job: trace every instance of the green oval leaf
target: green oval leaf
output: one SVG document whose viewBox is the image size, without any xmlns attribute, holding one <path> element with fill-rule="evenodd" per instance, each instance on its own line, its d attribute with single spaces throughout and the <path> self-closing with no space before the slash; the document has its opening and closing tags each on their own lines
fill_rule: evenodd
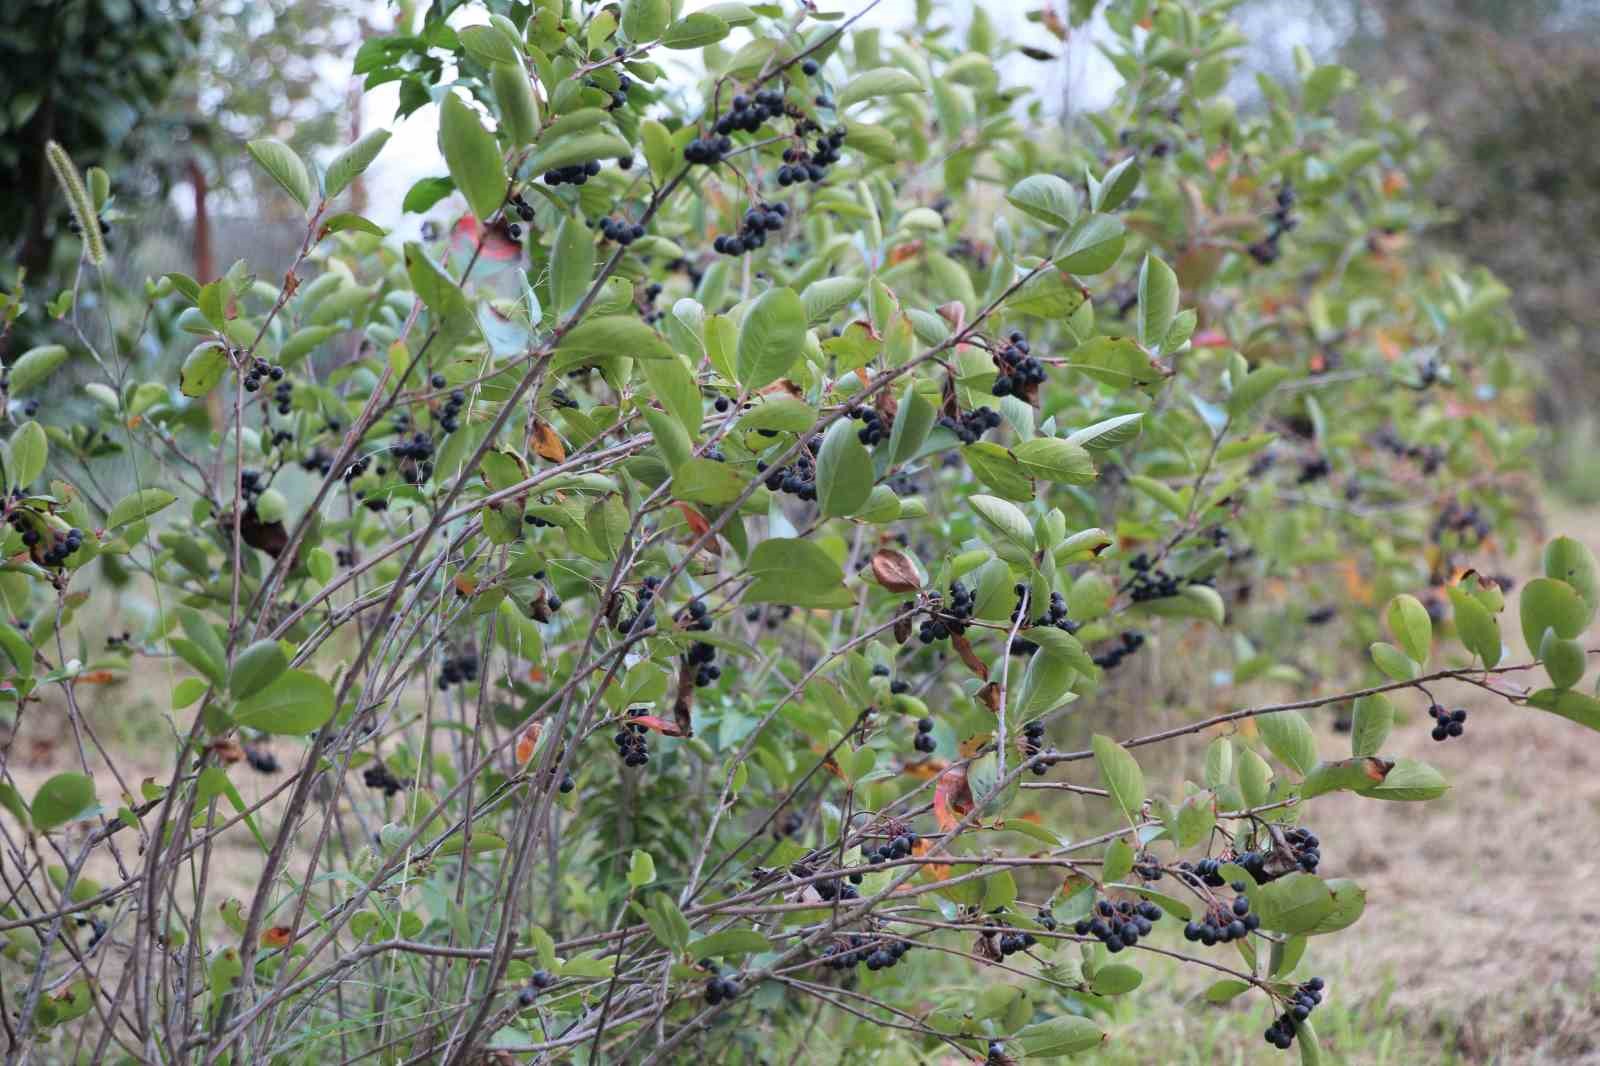
<svg viewBox="0 0 1600 1066">
<path fill-rule="evenodd" d="M 854 77 L 835 96 L 835 106 L 838 111 L 842 111 L 856 103 L 881 96 L 924 92 L 923 85 L 916 77 L 904 69 L 893 67 L 880 67 L 862 72 Z"/>
<path fill-rule="evenodd" d="M 824 438 L 816 463 L 816 482 L 819 506 L 823 517 L 833 517 L 853 514 L 865 504 L 873 488 L 874 473 L 871 455 L 859 438 L 857 423 L 848 419 L 840 419 L 831 426 Z"/>
<path fill-rule="evenodd" d="M 1402 594 L 1393 598 L 1388 606 L 1387 619 L 1389 627 L 1400 647 L 1412 660 L 1421 665 L 1426 663 L 1431 652 L 1432 628 L 1427 609 L 1413 596 Z"/>
<path fill-rule="evenodd" d="M 273 139 L 264 138 L 248 142 L 246 146 L 248 153 L 305 209 L 309 209 L 315 194 L 315 186 L 303 161 L 288 145 Z"/>
<path fill-rule="evenodd" d="M 8 381 L 10 394 L 14 396 L 28 391 L 47 380 L 54 371 L 67 359 L 69 352 L 64 346 L 53 344 L 33 347 L 23 354 L 9 367 Z"/>
<path fill-rule="evenodd" d="M 736 373 L 739 383 L 752 392 L 780 379 L 800 355 L 805 340 L 806 312 L 800 296 L 786 286 L 768 290 L 748 309 L 739 327 L 736 354 Z"/>
<path fill-rule="evenodd" d="M 40 832 L 46 832 L 77 819 L 95 806 L 96 800 L 94 784 L 91 778 L 81 773 L 67 772 L 54 775 L 39 786 L 30 806 L 31 818 L 34 828 Z"/>
<path fill-rule="evenodd" d="M 455 92 L 446 93 L 440 112 L 438 143 L 456 187 L 462 192 L 474 214 L 480 219 L 487 219 L 500 209 L 508 190 L 502 155 L 494 135 L 485 128 L 475 111 Z"/>
<path fill-rule="evenodd" d="M 304 735 L 320 729 L 332 716 L 334 709 L 334 693 L 327 681 L 312 673 L 297 669 L 284 672 L 263 689 L 237 705 L 231 715 L 237 725 L 272 734 Z"/>
<path fill-rule="evenodd" d="M 331 199 L 344 190 L 355 178 L 364 173 L 382 150 L 390 138 L 390 132 L 382 128 L 369 132 L 339 154 L 329 165 L 325 177 L 325 195 Z"/>
<path fill-rule="evenodd" d="M 1076 192 L 1065 180 L 1054 174 L 1035 174 L 1023 179 L 1012 186 L 1006 197 L 1009 203 L 1033 217 L 1049 225 L 1064 229 L 1072 225 L 1078 214 L 1078 197 Z"/>
<path fill-rule="evenodd" d="M 1145 797 L 1145 785 L 1142 771 L 1133 755 L 1109 737 L 1097 733 L 1092 739 L 1094 757 L 1102 779 L 1113 800 L 1130 821 L 1138 819 Z"/>
</svg>

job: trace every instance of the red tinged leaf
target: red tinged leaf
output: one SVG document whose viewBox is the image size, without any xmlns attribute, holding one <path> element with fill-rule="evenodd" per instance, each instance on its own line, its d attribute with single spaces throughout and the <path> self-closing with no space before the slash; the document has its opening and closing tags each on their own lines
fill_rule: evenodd
<svg viewBox="0 0 1600 1066">
<path fill-rule="evenodd" d="M 290 927 L 280 925 L 271 927 L 263 932 L 260 937 L 261 946 L 272 948 L 286 948 L 293 938 L 293 931 Z"/>
<path fill-rule="evenodd" d="M 908 260 L 914 258 L 922 252 L 924 246 L 922 240 L 914 240 L 897 246 L 890 251 L 889 258 L 890 265 L 898 264 Z"/>
<path fill-rule="evenodd" d="M 879 549 L 872 557 L 870 563 L 873 576 L 880 585 L 889 591 L 900 593 L 916 591 L 922 587 L 914 562 L 902 552 L 890 549 Z"/>
<path fill-rule="evenodd" d="M 966 764 L 949 767 L 941 774 L 935 787 L 933 809 L 936 819 L 942 831 L 948 832 L 958 825 L 962 817 L 972 809 L 973 799 L 968 780 Z"/>
<path fill-rule="evenodd" d="M 634 715 L 623 720 L 626 725 L 643 725 L 648 729 L 666 736 L 678 737 L 687 735 L 676 723 L 668 721 L 658 716 L 648 715 Z"/>
<path fill-rule="evenodd" d="M 1227 335 L 1215 330 L 1203 330 L 1194 334 L 1191 339 L 1191 346 L 1198 348 L 1223 348 L 1232 347 Z"/>
<path fill-rule="evenodd" d="M 980 680 L 988 681 L 989 675 L 988 667 L 976 653 L 968 639 L 963 634 L 953 634 L 950 641 L 963 662 Z"/>
<path fill-rule="evenodd" d="M 483 245 L 478 259 L 491 264 L 504 264 L 521 260 L 522 250 L 519 242 L 511 240 L 508 233 L 496 226 L 485 227 L 473 214 L 469 213 L 462 216 L 452 227 L 451 235 L 452 251 L 463 256 L 471 257 L 481 241 Z"/>
</svg>

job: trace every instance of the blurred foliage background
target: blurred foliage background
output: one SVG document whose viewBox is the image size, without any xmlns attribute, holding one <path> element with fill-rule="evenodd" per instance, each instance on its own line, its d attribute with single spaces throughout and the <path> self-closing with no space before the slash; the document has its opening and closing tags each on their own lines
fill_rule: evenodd
<svg viewBox="0 0 1600 1066">
<path fill-rule="evenodd" d="M 13 0 L 0 6 L 0 183 L 13 194 L 0 200 L 0 289 L 16 291 L 18 267 L 25 268 L 29 311 L 0 343 L 0 359 L 27 349 L 49 299 L 70 280 L 74 242 L 60 242 L 67 223 L 43 162 L 42 143 L 55 136 L 80 162 L 109 170 L 117 199 L 109 215 L 119 280 L 127 286 L 169 268 L 213 278 L 248 247 L 257 263 L 289 258 L 289 228 L 261 224 L 277 198 L 262 196 L 241 147 L 247 136 L 275 135 L 313 158 L 359 135 L 363 121 L 388 122 L 391 115 L 361 115 L 350 63 L 361 41 L 394 21 L 394 5 L 380 0 Z M 1544 380 L 1541 415 L 1551 435 L 1544 453 L 1555 485 L 1579 502 L 1600 502 L 1600 375 L 1591 340 L 1600 332 L 1600 133 L 1600 0 L 1239 0 L 1236 12 L 1251 38 L 1253 70 L 1287 71 L 1294 46 L 1306 46 L 1319 60 L 1344 62 L 1374 84 L 1395 86 L 1397 105 L 1423 123 L 1444 154 L 1430 190 L 1445 211 L 1431 239 L 1498 273 L 1508 284 Z M 1069 82 L 1111 76 L 1083 68 L 1094 41 L 1074 41 L 1060 58 Z M 1025 19 L 1032 2 L 992 16 L 1018 33 L 1041 32 Z M 1252 68 L 1236 77 L 1235 94 L 1244 109 L 1256 105 Z M 890 2 L 879 11 L 888 21 L 898 17 Z"/>
</svg>

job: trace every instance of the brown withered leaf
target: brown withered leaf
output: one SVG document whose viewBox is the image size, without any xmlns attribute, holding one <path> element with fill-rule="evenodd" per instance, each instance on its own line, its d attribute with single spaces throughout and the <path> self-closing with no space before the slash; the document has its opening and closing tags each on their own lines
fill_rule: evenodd
<svg viewBox="0 0 1600 1066">
<path fill-rule="evenodd" d="M 946 376 L 942 391 L 940 414 L 951 418 L 959 419 L 961 415 L 956 389 L 955 376 L 952 372 Z"/>
<path fill-rule="evenodd" d="M 880 549 L 874 553 L 870 561 L 871 570 L 878 583 L 887 590 L 899 593 L 916 591 L 922 587 L 914 562 L 901 551 L 890 549 Z"/>
<path fill-rule="evenodd" d="M 937 312 L 950 326 L 953 333 L 959 333 L 964 329 L 966 311 L 964 305 L 958 301 L 951 301 L 938 307 Z"/>
<path fill-rule="evenodd" d="M 896 621 L 893 631 L 894 638 L 898 644 L 904 644 L 911 638 L 913 617 L 908 614 L 901 617 Z"/>
<path fill-rule="evenodd" d="M 277 559 L 288 545 L 288 534 L 283 522 L 277 521 L 268 523 L 262 522 L 253 508 L 245 511 L 240 521 L 240 535 L 244 542 L 251 547 L 264 552 Z"/>
<path fill-rule="evenodd" d="M 680 666 L 678 688 L 673 707 L 676 735 L 693 736 L 692 715 L 697 668 L 685 657 Z"/>
<path fill-rule="evenodd" d="M 220 760 L 224 765 L 232 765 L 242 760 L 245 756 L 244 748 L 236 741 L 231 739 L 217 741 L 211 744 L 208 750 Z"/>
<path fill-rule="evenodd" d="M 557 463 L 564 461 L 567 453 L 563 442 L 554 429 L 543 419 L 535 418 L 531 442 L 536 454 L 550 462 Z"/>
<path fill-rule="evenodd" d="M 941 774 L 935 786 L 933 808 L 936 820 L 942 831 L 948 832 L 958 825 L 962 816 L 970 812 L 973 802 L 965 763 L 948 768 Z"/>
<path fill-rule="evenodd" d="M 951 643 L 958 653 L 962 661 L 979 679 L 987 682 L 989 677 L 988 667 L 977 654 L 968 639 L 962 634 L 956 633 L 951 635 Z"/>
<path fill-rule="evenodd" d="M 997 716 L 999 714 L 1001 690 L 999 684 L 991 681 L 983 686 L 978 692 L 977 697 L 980 703 Z"/>
<path fill-rule="evenodd" d="M 886 425 L 892 426 L 898 414 L 898 401 L 892 389 L 884 388 L 877 393 L 874 404 L 881 418 Z"/>
</svg>

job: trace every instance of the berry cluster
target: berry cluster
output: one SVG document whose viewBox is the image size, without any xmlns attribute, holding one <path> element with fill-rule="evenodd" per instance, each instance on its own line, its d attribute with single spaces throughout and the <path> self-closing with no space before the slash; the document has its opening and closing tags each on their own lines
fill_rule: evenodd
<svg viewBox="0 0 1600 1066">
<path fill-rule="evenodd" d="M 1270 227 L 1267 237 L 1248 246 L 1247 252 L 1258 264 L 1269 265 L 1277 259 L 1280 253 L 1278 245 L 1282 235 L 1298 225 L 1292 214 L 1295 196 L 1291 183 L 1285 181 L 1276 195 L 1276 208 L 1270 216 Z"/>
<path fill-rule="evenodd" d="M 1018 330 L 1009 335 L 1007 343 L 993 352 L 993 357 L 999 372 L 991 390 L 992 394 L 999 397 L 1025 394 L 1030 387 L 1042 384 L 1045 380 L 1045 369 L 1038 359 L 1031 356 L 1029 345 L 1024 334 Z"/>
<path fill-rule="evenodd" d="M 1313 977 L 1297 987 L 1292 1003 L 1284 1013 L 1278 1017 L 1264 1033 L 1265 1041 L 1282 1051 L 1291 1048 L 1297 1029 L 1297 1023 L 1306 1020 L 1321 1001 L 1321 994 L 1326 984 L 1321 977 Z"/>
<path fill-rule="evenodd" d="M 989 932 L 994 933 L 999 933 L 997 945 L 1002 957 L 1007 956 L 1027 950 L 1037 944 L 1037 940 L 1032 934 L 1025 931 L 1011 930 L 1003 930 L 997 927 L 990 927 Z"/>
<path fill-rule="evenodd" d="M 619 84 L 617 89 L 611 93 L 611 99 L 606 109 L 610 111 L 619 109 L 627 105 L 628 99 L 627 94 L 632 84 L 632 80 L 627 74 L 620 74 L 618 80 Z M 625 49 L 619 46 L 616 53 L 619 57 L 625 53 Z"/>
<path fill-rule="evenodd" d="M 698 137 L 692 140 L 685 146 L 684 157 L 687 163 L 709 166 L 713 166 L 721 162 L 725 154 L 732 150 L 733 145 L 730 137 L 725 135 Z"/>
<path fill-rule="evenodd" d="M 522 193 L 518 192 L 513 195 L 510 200 L 511 205 L 523 222 L 531 222 L 534 217 L 534 211 L 531 205 L 527 202 Z M 587 179 L 587 171 L 585 171 L 585 182 Z"/>
<path fill-rule="evenodd" d="M 434 444 L 430 435 L 422 431 L 417 431 L 393 445 L 391 450 L 397 458 L 405 461 L 400 468 L 402 476 L 408 484 L 419 484 L 431 477 L 433 470 L 431 458 L 434 453 Z"/>
<path fill-rule="evenodd" d="M 625 220 L 614 219 L 608 216 L 599 220 L 597 225 L 604 239 L 626 247 L 645 236 L 645 227 L 639 223 L 630 223 Z"/>
<path fill-rule="evenodd" d="M 799 146 L 788 148 L 783 154 L 784 165 L 780 166 L 777 173 L 777 180 L 780 187 L 807 182 L 818 183 L 825 179 L 828 167 L 840 161 L 839 150 L 848 134 L 844 126 L 837 126 L 819 138 L 816 147 L 810 150 Z"/>
<path fill-rule="evenodd" d="M 1385 428 L 1376 437 L 1374 441 L 1375 445 L 1397 456 L 1421 463 L 1421 473 L 1427 476 L 1435 474 L 1444 462 L 1445 456 L 1444 450 L 1435 445 L 1406 444 L 1392 430 Z"/>
<path fill-rule="evenodd" d="M 695 668 L 694 683 L 696 687 L 707 687 L 721 678 L 720 667 L 714 664 L 716 650 L 714 646 L 705 642 L 695 642 L 685 656 L 685 661 Z"/>
<path fill-rule="evenodd" d="M 269 376 L 273 381 L 282 382 L 285 375 L 284 369 L 280 366 L 274 366 L 264 360 L 254 358 L 242 384 L 247 392 L 255 392 L 259 390 L 263 376 Z"/>
<path fill-rule="evenodd" d="M 1464 543 L 1480 543 L 1491 534 L 1491 527 L 1476 504 L 1464 507 L 1457 500 L 1450 500 L 1439 513 L 1431 528 L 1431 537 L 1437 543 L 1446 532 L 1456 533 Z"/>
<path fill-rule="evenodd" d="M 1317 456 L 1302 463 L 1296 478 L 1296 485 L 1310 484 L 1328 477 L 1332 471 L 1332 467 L 1326 457 Z"/>
<path fill-rule="evenodd" d="M 1136 631 L 1125 631 L 1120 636 L 1120 643 L 1112 648 L 1093 657 L 1094 664 L 1104 670 L 1116 669 L 1127 656 L 1136 652 L 1145 642 L 1144 634 Z"/>
<path fill-rule="evenodd" d="M 438 678 L 437 685 L 440 690 L 445 690 L 454 685 L 468 683 L 477 680 L 479 672 L 477 658 L 471 654 L 463 654 L 445 660 Z"/>
<path fill-rule="evenodd" d="M 1141 553 L 1128 562 L 1133 574 L 1126 587 L 1133 602 L 1137 603 L 1172 597 L 1178 595 L 1182 584 L 1181 579 L 1154 565 L 1146 554 Z"/>
<path fill-rule="evenodd" d="M 274 390 L 273 401 L 276 406 L 277 413 L 281 416 L 287 416 L 292 412 L 293 384 L 286 380 L 278 380 Z M 281 367 L 272 368 L 281 372 Z"/>
<path fill-rule="evenodd" d="M 895 835 L 885 844 L 872 848 L 863 850 L 863 856 L 870 863 L 907 858 L 912 854 L 917 840 L 917 834 L 908 829 Z"/>
<path fill-rule="evenodd" d="M 274 754 L 268 750 L 244 745 L 244 752 L 246 760 L 252 769 L 259 773 L 268 775 L 278 773 L 280 769 L 280 765 Z"/>
<path fill-rule="evenodd" d="M 601 166 L 598 161 L 592 160 L 586 163 L 578 164 L 557 168 L 546 172 L 543 176 L 545 183 L 552 187 L 567 184 L 582 186 L 592 177 L 600 174 Z"/>
<path fill-rule="evenodd" d="M 891 968 L 914 946 L 908 941 L 897 939 L 878 939 L 862 934 L 852 934 L 846 939 L 829 945 L 822 953 L 821 961 L 827 968 L 837 971 L 847 970 L 864 963 L 873 971 Z"/>
<path fill-rule="evenodd" d="M 920 624 L 918 636 L 921 643 L 930 644 L 949 637 L 953 633 L 959 635 L 965 632 L 964 620 L 970 618 L 975 607 L 975 595 L 962 582 L 956 581 L 950 587 L 950 603 L 948 608 L 940 608 L 938 593 L 933 594 L 934 604 L 931 610 L 950 617 L 929 616 Z"/>
<path fill-rule="evenodd" d="M 850 875 L 850 883 L 843 883 L 837 878 L 816 882 L 813 886 L 818 895 L 825 901 L 831 902 L 837 900 L 842 902 L 859 899 L 859 892 L 855 887 L 862 879 L 862 875 L 858 872 Z M 811 871 L 802 865 L 791 869 L 798 876 L 810 876 Z"/>
<path fill-rule="evenodd" d="M 646 323 L 653 324 L 660 320 L 666 312 L 654 306 L 656 300 L 663 291 L 663 285 L 658 282 L 652 282 L 642 290 L 641 309 L 643 319 Z M 568 404 L 573 407 L 578 406 L 569 400 Z"/>
<path fill-rule="evenodd" d="M 1059 592 L 1052 591 L 1045 612 L 1032 621 L 1032 626 L 1037 627 L 1051 626 L 1073 634 L 1079 626 L 1068 618 L 1068 605 L 1064 596 Z M 1022 581 L 1014 584 L 1014 593 L 1017 597 L 1017 605 L 1010 614 L 1011 621 L 1015 622 L 1021 612 L 1023 599 L 1028 589 L 1028 585 Z"/>
<path fill-rule="evenodd" d="M 962 413 L 959 419 L 948 415 L 943 416 L 939 419 L 938 424 L 954 433 L 963 444 L 971 444 L 977 442 L 986 431 L 999 427 L 1002 421 L 1000 414 L 987 406 L 981 406 L 975 410 Z"/>
<path fill-rule="evenodd" d="M 47 528 L 42 534 L 39 529 L 32 527 L 23 511 L 12 511 L 8 519 L 13 528 L 20 532 L 23 544 L 32 550 L 37 561 L 48 567 L 59 567 L 81 546 L 83 535 L 81 530 L 74 527 L 62 536 Z M 47 546 L 42 553 L 38 549 L 42 542 Z"/>
<path fill-rule="evenodd" d="M 1099 939 L 1111 953 L 1116 953 L 1137 943 L 1139 938 L 1149 934 L 1155 922 L 1161 918 L 1163 912 L 1154 904 L 1146 901 L 1135 904 L 1130 901 L 1122 901 L 1114 905 L 1109 900 L 1100 900 L 1096 905 L 1094 917 L 1077 921 L 1073 929 L 1077 935 L 1092 935 Z"/>
<path fill-rule="evenodd" d="M 458 417 L 466 402 L 466 396 L 462 389 L 457 388 L 451 392 L 445 405 L 440 413 L 439 420 L 440 428 L 446 433 L 455 432 L 459 427 Z"/>
<path fill-rule="evenodd" d="M 623 760 L 625 766 L 632 767 L 642 766 L 648 763 L 649 757 L 646 737 L 647 727 L 641 723 L 636 723 L 630 727 L 624 726 L 615 733 L 613 739 Z"/>
<path fill-rule="evenodd" d="M 371 456 L 363 456 L 358 458 L 347 467 L 343 476 L 343 480 L 347 485 L 367 472 L 372 462 Z"/>
<path fill-rule="evenodd" d="M 781 116 L 784 112 L 784 95 L 780 90 L 766 89 L 757 91 L 753 97 L 743 93 L 737 94 L 732 101 L 732 109 L 717 120 L 714 127 L 717 134 L 724 135 L 739 131 L 755 133 L 768 119 Z"/>
<path fill-rule="evenodd" d="M 1437 704 L 1431 704 L 1428 709 L 1429 716 L 1437 721 L 1430 734 L 1434 741 L 1443 741 L 1449 738 L 1463 736 L 1467 710 L 1460 708 L 1449 710 Z"/>
<path fill-rule="evenodd" d="M 925 754 L 932 754 L 936 749 L 937 743 L 932 733 L 934 722 L 932 718 L 924 716 L 918 719 L 916 725 L 916 736 L 914 742 L 914 749 Z"/>
<path fill-rule="evenodd" d="M 1243 881 L 1235 881 L 1229 886 L 1238 894 L 1227 909 L 1219 905 L 1209 909 L 1204 919 L 1191 921 L 1185 926 L 1184 935 L 1187 940 L 1209 946 L 1241 940 L 1260 926 L 1260 918 L 1251 911 L 1249 899 L 1243 894 L 1247 886 Z"/>
<path fill-rule="evenodd" d="M 754 623 L 764 623 L 767 629 L 775 630 L 792 615 L 793 610 L 792 606 L 785 605 L 762 608 L 758 606 L 747 609 L 745 616 L 746 621 Z"/>
<path fill-rule="evenodd" d="M 910 684 L 904 680 L 894 679 L 890 683 L 890 692 L 894 695 L 901 695 L 910 691 Z M 872 668 L 872 676 L 887 677 L 891 675 L 890 669 L 887 665 L 879 664 Z"/>
<path fill-rule="evenodd" d="M 768 490 L 797 496 L 802 500 L 811 501 L 817 499 L 815 476 L 815 464 L 812 456 L 820 447 L 820 438 L 814 438 L 810 445 L 810 454 L 801 454 L 791 467 L 768 468 L 764 462 L 758 462 L 757 470 L 766 474 L 765 484 Z"/>
<path fill-rule="evenodd" d="M 645 632 L 655 627 L 654 598 L 661 579 L 653 576 L 646 576 L 643 581 L 638 597 L 635 614 L 619 618 L 615 625 L 616 632 L 626 634 L 637 628 L 639 632 Z"/>
<path fill-rule="evenodd" d="M 519 1005 L 526 1007 L 532 1006 L 537 999 L 539 993 L 557 984 L 557 978 L 546 970 L 540 969 L 534 971 L 529 980 L 529 984 L 521 989 L 518 996 Z"/>
<path fill-rule="evenodd" d="M 878 411 L 874 408 L 858 406 L 850 410 L 850 417 L 863 423 L 862 427 L 858 432 L 858 438 L 862 444 L 870 447 L 881 443 L 888 435 L 889 430 Z"/>
<path fill-rule="evenodd" d="M 714 1005 L 726 1001 L 731 1001 L 737 997 L 740 991 L 739 985 L 732 979 L 718 976 L 711 979 L 707 984 L 704 997 L 707 1004 Z"/>
<path fill-rule="evenodd" d="M 48 547 L 39 559 L 41 565 L 48 567 L 62 567 L 68 558 L 81 547 L 83 532 L 75 527 L 63 535 L 51 534 L 51 540 Z M 29 530 L 23 534 L 24 543 L 32 547 L 38 543 L 39 534 L 35 531 Z M 29 541 L 30 536 L 34 538 L 33 542 Z"/>
<path fill-rule="evenodd" d="M 386 765 L 380 762 L 376 762 L 366 768 L 363 772 L 363 782 L 367 787 L 382 790 L 386 797 L 392 797 L 404 789 L 404 783 L 394 775 Z"/>
<path fill-rule="evenodd" d="M 1297 864 L 1307 873 L 1314 873 L 1320 862 L 1320 840 L 1313 831 L 1296 825 L 1284 834 L 1284 839 L 1290 849 Z M 1246 857 L 1241 856 L 1240 865 L 1256 876 L 1252 864 L 1242 861 Z"/>
<path fill-rule="evenodd" d="M 1025 757 L 1031 761 L 1030 769 L 1037 776 L 1043 776 L 1050 768 L 1050 761 L 1036 758 L 1043 750 L 1045 727 L 1042 720 L 1036 719 L 1025 724 L 1021 749 Z"/>
<path fill-rule="evenodd" d="M 768 205 L 759 205 L 746 210 L 736 236 L 720 235 L 713 241 L 713 248 L 717 253 L 736 257 L 760 247 L 766 243 L 767 233 L 781 229 L 787 220 L 788 204 L 775 203 Z"/>
</svg>

